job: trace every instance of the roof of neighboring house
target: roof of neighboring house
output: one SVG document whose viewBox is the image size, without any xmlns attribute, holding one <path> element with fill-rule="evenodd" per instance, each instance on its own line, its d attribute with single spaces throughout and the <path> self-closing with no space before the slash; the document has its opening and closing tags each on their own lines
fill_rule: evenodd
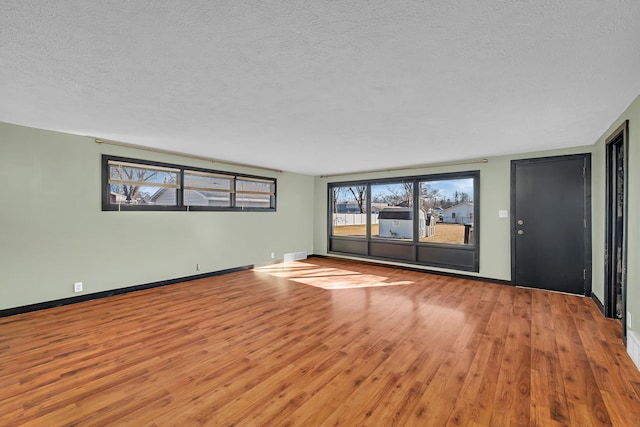
<svg viewBox="0 0 640 427">
<path fill-rule="evenodd" d="M 114 196 L 114 200 L 117 201 L 124 201 L 126 200 L 126 196 L 122 194 L 115 192 L 111 191 L 110 193 L 113 198 Z"/>
<path fill-rule="evenodd" d="M 443 209 L 443 212 L 451 211 L 463 206 L 469 206 L 473 207 L 473 202 L 464 202 L 460 203 L 445 209 Z"/>
</svg>

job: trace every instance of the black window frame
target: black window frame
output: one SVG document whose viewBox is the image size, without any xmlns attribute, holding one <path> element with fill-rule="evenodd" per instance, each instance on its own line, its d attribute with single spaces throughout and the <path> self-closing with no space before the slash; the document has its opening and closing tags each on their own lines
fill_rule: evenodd
<svg viewBox="0 0 640 427">
<path fill-rule="evenodd" d="M 170 163 L 152 161 L 141 159 L 102 154 L 101 199 L 102 211 L 197 211 L 268 212 L 277 212 L 277 182 L 276 178 L 209 169 Z M 131 204 L 111 204 L 111 195 L 109 161 L 128 163 L 143 166 L 179 169 L 179 185 L 177 192 L 175 205 Z M 191 171 L 228 176 L 233 181 L 233 187 L 230 194 L 230 206 L 218 206 L 184 205 L 184 195 L 185 188 L 184 174 Z M 268 181 L 273 183 L 273 193 L 270 193 L 270 207 L 250 207 L 236 206 L 236 183 L 238 179 L 244 179 L 262 181 Z"/>
<path fill-rule="evenodd" d="M 328 208 L 327 213 L 327 253 L 375 260 L 379 260 L 475 272 L 479 272 L 480 224 L 480 170 L 470 170 L 457 172 L 387 178 L 334 182 L 327 183 Z M 418 224 L 419 218 L 421 183 L 428 181 L 441 181 L 473 178 L 473 243 L 463 244 L 419 242 Z M 412 207 L 414 220 L 413 224 L 414 230 L 412 240 L 386 239 L 371 235 L 371 185 L 405 183 L 413 182 L 413 200 Z M 332 192 L 334 188 L 357 186 L 366 186 L 366 207 L 365 211 L 367 215 L 366 232 L 364 236 L 345 236 L 333 235 L 333 201 Z"/>
</svg>

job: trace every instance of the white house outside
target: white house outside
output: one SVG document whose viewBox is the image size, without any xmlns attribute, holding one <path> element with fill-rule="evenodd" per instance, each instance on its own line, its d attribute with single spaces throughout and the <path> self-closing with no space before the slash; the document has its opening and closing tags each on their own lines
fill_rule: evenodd
<svg viewBox="0 0 640 427">
<path fill-rule="evenodd" d="M 467 224 L 473 222 L 473 202 L 465 202 L 455 205 L 443 210 L 442 215 L 442 220 L 444 223 L 459 224 Z"/>
</svg>

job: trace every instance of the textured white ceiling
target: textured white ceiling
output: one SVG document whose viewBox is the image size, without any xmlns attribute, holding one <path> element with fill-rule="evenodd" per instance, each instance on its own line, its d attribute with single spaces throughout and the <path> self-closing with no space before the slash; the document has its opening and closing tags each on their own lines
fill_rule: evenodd
<svg viewBox="0 0 640 427">
<path fill-rule="evenodd" d="M 0 121 L 109 139 L 315 175 L 413 165 L 564 147 L 592 144 L 640 92 L 640 0 L 424 0 L 287 1 L 67 0 L 4 0 L 0 2 Z"/>
</svg>

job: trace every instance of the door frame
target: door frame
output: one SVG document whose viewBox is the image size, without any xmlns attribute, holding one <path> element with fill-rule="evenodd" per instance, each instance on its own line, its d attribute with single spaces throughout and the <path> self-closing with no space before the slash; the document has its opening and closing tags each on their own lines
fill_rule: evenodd
<svg viewBox="0 0 640 427">
<path fill-rule="evenodd" d="M 606 163 L 605 171 L 606 177 L 605 235 L 604 272 L 604 301 L 605 317 L 615 318 L 615 286 L 611 277 L 614 259 L 612 257 L 612 238 L 616 228 L 612 226 L 613 216 L 612 205 L 615 194 L 611 187 L 613 183 L 611 166 L 613 145 L 621 139 L 624 159 L 623 184 L 623 198 L 622 249 L 622 287 L 621 291 L 622 305 L 622 319 L 621 317 L 623 341 L 626 346 L 627 334 L 627 262 L 628 218 L 628 175 L 629 171 L 628 164 L 629 158 L 628 154 L 629 146 L 628 141 L 629 121 L 625 120 L 605 141 Z"/>
<path fill-rule="evenodd" d="M 592 216 L 591 212 L 592 206 L 591 158 L 591 153 L 576 154 L 511 160 L 510 195 L 510 221 L 511 225 L 510 229 L 511 237 L 511 281 L 512 285 L 517 286 L 515 282 L 516 272 L 516 237 L 517 227 L 515 215 L 516 207 L 516 166 L 522 164 L 526 164 L 572 160 L 580 158 L 583 159 L 583 166 L 584 188 L 583 198 L 584 202 L 584 240 L 583 257 L 585 274 L 584 275 L 584 296 L 590 297 L 592 293 Z"/>
</svg>

